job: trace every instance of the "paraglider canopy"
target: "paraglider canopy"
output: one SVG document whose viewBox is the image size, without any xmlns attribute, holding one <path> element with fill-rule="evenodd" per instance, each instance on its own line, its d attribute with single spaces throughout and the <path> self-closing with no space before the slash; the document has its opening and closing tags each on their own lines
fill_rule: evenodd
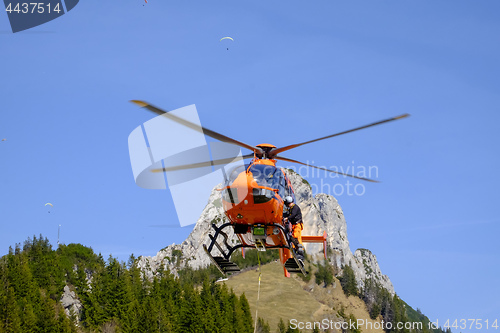
<svg viewBox="0 0 500 333">
<path fill-rule="evenodd" d="M 53 207 L 53 204 L 52 204 L 48 202 L 49 203 L 47 203 L 43 206 L 47 207 L 48 206 Z M 48 213 L 50 213 L 50 209 L 49 207 Z"/>
<path fill-rule="evenodd" d="M 231 37 L 224 37 L 220 39 L 220 42 L 224 40 L 225 39 L 227 39 L 233 41 L 235 40 Z M 228 51 L 228 48 L 227 49 Z"/>
</svg>

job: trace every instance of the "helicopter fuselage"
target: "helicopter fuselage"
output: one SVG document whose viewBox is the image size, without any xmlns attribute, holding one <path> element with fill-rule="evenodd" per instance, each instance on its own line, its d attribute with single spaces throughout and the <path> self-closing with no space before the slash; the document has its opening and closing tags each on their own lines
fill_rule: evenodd
<svg viewBox="0 0 500 333">
<path fill-rule="evenodd" d="M 223 207 L 227 216 L 233 223 L 243 225 L 252 225 L 258 223 L 265 223 L 281 221 L 283 213 L 284 203 L 285 196 L 294 196 L 293 191 L 288 178 L 281 168 L 275 166 L 276 161 L 267 159 L 256 159 L 243 170 L 236 168 L 227 180 L 222 191 Z"/>
<path fill-rule="evenodd" d="M 249 165 L 237 167 L 231 171 L 224 184 L 222 191 L 222 203 L 225 213 L 233 227 L 236 235 L 239 239 L 242 248 L 256 248 L 262 251 L 269 249 L 279 249 L 281 262 L 285 266 L 287 261 L 293 257 L 290 250 L 291 246 L 283 218 L 285 208 L 284 199 L 287 195 L 292 197 L 295 203 L 295 195 L 290 181 L 283 169 L 276 167 L 276 160 L 255 157 Z M 323 243 L 326 247 L 326 233 L 321 236 L 303 236 L 302 241 L 307 242 Z M 289 272 L 284 268 L 284 275 L 289 277 Z"/>
</svg>

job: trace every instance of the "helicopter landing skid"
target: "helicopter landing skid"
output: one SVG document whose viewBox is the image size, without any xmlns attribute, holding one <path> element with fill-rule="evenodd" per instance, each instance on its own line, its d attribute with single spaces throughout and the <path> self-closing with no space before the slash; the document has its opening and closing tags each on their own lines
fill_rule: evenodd
<svg viewBox="0 0 500 333">
<path fill-rule="evenodd" d="M 203 248 L 211 260 L 213 264 L 217 267 L 220 272 L 225 276 L 229 273 L 239 272 L 240 268 L 234 263 L 223 257 L 219 256 L 213 257 L 208 250 L 206 246 L 207 245 L 203 245 Z"/>
<path fill-rule="evenodd" d="M 218 227 L 214 224 L 211 225 L 215 231 L 215 235 L 209 234 L 211 241 L 207 249 L 207 245 L 203 245 L 203 248 L 213 263 L 219 270 L 223 274 L 238 272 L 241 271 L 237 264 L 234 263 L 229 260 L 232 253 L 237 249 L 244 246 L 241 243 L 235 246 L 231 246 L 228 242 L 228 238 L 227 234 L 222 229 L 233 225 L 230 223 L 226 223 Z M 212 256 L 211 252 L 215 246 L 217 248 L 222 256 Z M 222 244 L 218 244 L 217 239 L 222 235 Z"/>
</svg>

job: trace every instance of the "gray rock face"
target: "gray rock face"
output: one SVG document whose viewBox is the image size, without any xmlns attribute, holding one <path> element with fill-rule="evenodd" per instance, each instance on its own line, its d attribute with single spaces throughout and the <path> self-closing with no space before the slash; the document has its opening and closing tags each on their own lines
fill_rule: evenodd
<svg viewBox="0 0 500 333">
<path fill-rule="evenodd" d="M 372 252 L 366 249 L 357 249 L 354 254 L 354 256 L 357 260 L 357 265 L 359 270 L 364 272 L 366 278 L 375 280 L 376 281 L 393 295 L 394 295 L 394 289 L 392 283 L 387 275 L 382 274 L 375 255 L 372 254 Z"/>
<path fill-rule="evenodd" d="M 333 196 L 321 193 L 313 197 L 310 185 L 299 175 L 293 171 L 285 170 L 290 179 L 295 192 L 298 205 L 300 206 L 303 214 L 304 228 L 303 235 L 321 235 L 325 230 L 327 233 L 327 244 L 331 251 L 327 260 L 340 272 L 343 265 L 350 265 L 353 269 L 359 287 L 363 287 L 365 279 L 372 278 L 392 294 L 394 294 L 394 288 L 388 276 L 382 274 L 376 258 L 369 250 L 361 249 L 356 250 L 354 255 L 350 249 L 347 234 L 347 227 L 344 215 L 341 207 Z M 309 243 L 304 245 L 308 254 L 312 255 L 315 260 L 322 260 L 322 245 Z"/>
<path fill-rule="evenodd" d="M 75 316 L 75 320 L 78 322 L 81 313 L 82 307 L 82 305 L 80 301 L 76 296 L 75 292 L 70 290 L 70 288 L 66 285 L 64 288 L 64 290 L 61 298 L 60 301 L 64 308 L 64 310 L 67 316 L 71 318 L 71 316 Z"/>
<path fill-rule="evenodd" d="M 325 230 L 327 234 L 327 244 L 330 249 L 328 261 L 340 272 L 344 265 L 351 265 L 355 273 L 359 288 L 363 287 L 365 278 L 373 278 L 392 294 L 394 294 L 394 288 L 389 278 L 381 273 L 376 257 L 369 250 L 359 249 L 353 254 L 349 247 L 346 223 L 342 209 L 334 197 L 326 194 L 318 194 L 313 198 L 311 187 L 298 173 L 285 169 L 294 189 L 297 203 L 302 210 L 304 225 L 303 235 L 322 235 Z M 212 223 L 219 225 L 228 221 L 224 214 L 221 203 L 220 192 L 213 189 L 207 204 L 192 232 L 182 244 L 177 245 L 173 244 L 160 251 L 153 257 L 141 257 L 138 262 L 139 267 L 145 272 L 147 276 L 152 277 L 161 266 L 175 273 L 182 267 L 189 266 L 196 269 L 210 264 L 210 260 L 204 251 L 202 245 L 207 244 L 209 239 L 208 234 L 213 233 Z M 323 244 L 308 243 L 304 244 L 307 252 L 315 261 L 323 259 Z M 227 227 L 229 239 L 236 240 L 231 229 Z"/>
<path fill-rule="evenodd" d="M 189 266 L 194 269 L 208 266 L 211 262 L 203 249 L 203 244 L 208 243 L 210 233 L 213 234 L 212 223 L 219 225 L 228 221 L 224 214 L 220 194 L 216 189 L 221 188 L 222 184 L 215 187 L 210 196 L 207 204 L 195 226 L 192 232 L 182 244 L 173 244 L 158 252 L 156 256 L 150 257 L 140 257 L 138 261 L 138 265 L 146 274 L 150 279 L 154 275 L 159 268 L 163 266 L 164 269 L 169 269 L 172 273 L 176 274 L 178 270 L 184 267 Z M 228 235 L 230 240 L 236 240 L 231 229 L 226 229 Z"/>
</svg>

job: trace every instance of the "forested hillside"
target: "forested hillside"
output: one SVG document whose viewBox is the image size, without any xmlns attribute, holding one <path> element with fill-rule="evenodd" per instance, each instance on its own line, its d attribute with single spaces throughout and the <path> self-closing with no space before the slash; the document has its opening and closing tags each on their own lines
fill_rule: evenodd
<svg viewBox="0 0 500 333">
<path fill-rule="evenodd" d="M 58 332 L 62 333 L 121 332 L 204 332 L 239 333 L 254 332 L 253 313 L 244 292 L 255 293 L 255 269 L 244 272 L 233 280 L 240 286 L 236 293 L 225 284 L 215 282 L 221 275 L 213 265 L 203 269 L 194 270 L 189 267 L 179 270 L 177 277 L 165 270 L 158 270 L 153 278 L 146 278 L 146 274 L 138 268 L 136 259 L 132 256 L 126 264 L 110 256 L 106 261 L 89 248 L 79 244 L 60 245 L 55 251 L 46 238 L 39 236 L 18 244 L 0 259 L 0 332 Z M 276 311 L 271 303 L 280 302 L 280 308 L 286 307 L 289 301 L 293 307 L 306 308 L 289 296 L 309 289 L 310 307 L 327 307 L 327 311 L 321 312 L 323 317 L 341 321 L 357 320 L 347 297 L 356 297 L 358 303 L 366 307 L 366 319 L 389 322 L 422 322 L 424 327 L 416 331 L 405 329 L 386 329 L 386 333 L 433 332 L 428 327 L 429 320 L 419 311 L 415 311 L 395 295 L 393 296 L 374 281 L 365 281 L 364 288 L 358 288 L 353 270 L 348 266 L 344 267 L 342 274 L 336 277 L 333 267 L 325 263 L 308 264 L 309 275 L 298 280 L 304 281 L 266 304 L 262 303 L 257 322 L 257 333 L 277 332 L 282 333 L 300 332 L 284 323 L 292 318 L 291 313 Z M 257 250 L 249 250 L 244 260 L 238 252 L 231 258 L 243 268 L 271 262 L 276 259 L 277 251 L 265 252 L 258 256 Z M 285 282 L 280 268 L 271 287 L 276 292 Z M 337 282 L 346 296 L 336 296 L 332 289 Z M 63 295 L 73 302 L 62 302 Z M 310 310 L 305 316 L 313 318 Z M 439 328 L 432 333 L 443 333 Z M 349 330 L 345 332 L 356 332 L 360 330 Z M 272 322 L 274 327 L 270 327 L 268 322 Z"/>
<path fill-rule="evenodd" d="M 143 278 L 141 271 L 135 267 L 133 256 L 128 264 L 122 263 L 111 257 L 106 261 L 90 249 L 79 244 L 61 245 L 57 250 L 53 250 L 47 239 L 41 236 L 26 240 L 23 246 L 18 244 L 5 256 L 0 259 L 0 332 L 170 332 L 254 332 L 253 323 L 248 302 L 244 295 L 238 297 L 224 285 L 215 283 L 214 272 L 210 269 L 195 271 L 183 271 L 180 278 L 176 278 L 168 272 L 161 270 L 151 282 Z M 75 292 L 82 305 L 80 313 L 71 313 L 68 318 L 60 301 L 65 285 Z"/>
</svg>

